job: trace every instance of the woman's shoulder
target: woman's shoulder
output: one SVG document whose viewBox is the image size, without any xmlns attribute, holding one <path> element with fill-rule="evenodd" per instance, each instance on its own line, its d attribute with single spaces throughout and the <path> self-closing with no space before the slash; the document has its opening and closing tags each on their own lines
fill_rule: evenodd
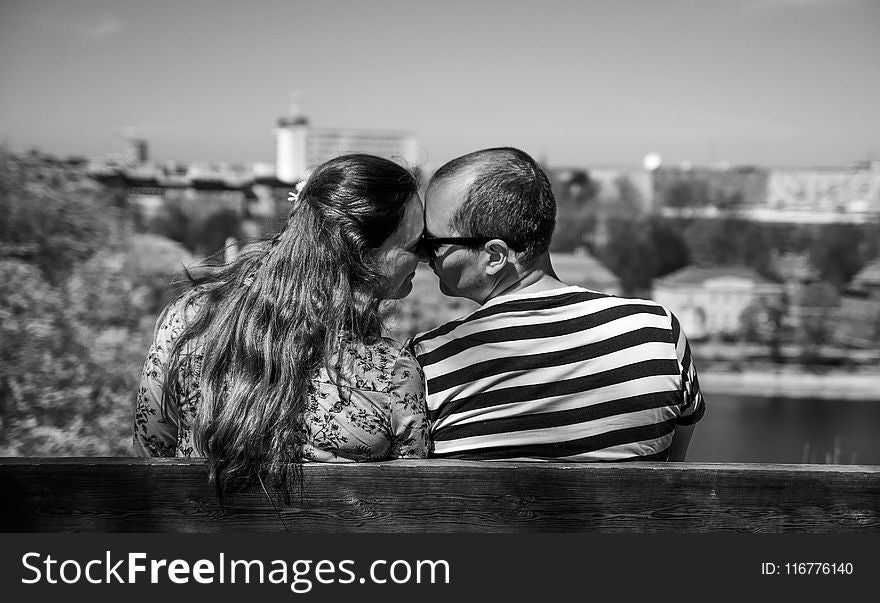
<svg viewBox="0 0 880 603">
<path fill-rule="evenodd" d="M 392 339 L 384 337 L 369 341 L 346 340 L 333 366 L 338 376 L 356 388 L 380 391 L 389 389 L 403 368 L 412 368 L 411 365 L 417 365 L 416 361 L 403 345 Z"/>
<path fill-rule="evenodd" d="M 165 307 L 157 320 L 155 327 L 154 338 L 158 341 L 175 339 L 189 323 L 193 321 L 204 303 L 204 292 L 194 289 L 183 294 Z"/>
<path fill-rule="evenodd" d="M 411 353 L 406 349 L 405 345 L 387 337 L 382 337 L 373 341 L 367 342 L 360 342 L 358 345 L 360 353 L 373 359 L 384 367 L 393 370 L 395 364 L 410 362 L 416 362 Z"/>
</svg>

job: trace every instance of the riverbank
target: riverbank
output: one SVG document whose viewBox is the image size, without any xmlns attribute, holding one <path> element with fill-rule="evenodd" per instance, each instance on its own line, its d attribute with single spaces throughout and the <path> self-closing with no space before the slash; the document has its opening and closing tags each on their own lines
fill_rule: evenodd
<svg viewBox="0 0 880 603">
<path fill-rule="evenodd" d="M 791 367 L 761 369 L 748 369 L 736 372 L 707 369 L 698 371 L 701 390 L 706 394 L 729 394 L 733 395 L 854 400 L 867 400 L 880 401 L 880 369 L 874 370 L 846 371 L 834 370 L 823 373 L 810 372 Z"/>
</svg>

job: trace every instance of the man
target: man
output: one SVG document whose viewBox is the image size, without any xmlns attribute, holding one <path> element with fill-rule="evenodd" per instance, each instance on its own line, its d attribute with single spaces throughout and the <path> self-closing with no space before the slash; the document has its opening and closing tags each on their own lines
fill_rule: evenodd
<svg viewBox="0 0 880 603">
<path fill-rule="evenodd" d="M 676 318 L 656 302 L 616 297 L 565 284 L 554 274 L 548 250 L 555 223 L 556 204 L 547 176 L 530 156 L 516 148 L 494 148 L 475 152 L 452 160 L 437 171 L 427 186 L 423 247 L 446 295 L 468 298 L 482 305 L 474 313 L 418 335 L 409 343 L 426 374 L 435 457 L 482 459 L 521 458 L 582 461 L 683 460 L 696 422 L 703 416 L 704 407 L 688 344 Z"/>
</svg>

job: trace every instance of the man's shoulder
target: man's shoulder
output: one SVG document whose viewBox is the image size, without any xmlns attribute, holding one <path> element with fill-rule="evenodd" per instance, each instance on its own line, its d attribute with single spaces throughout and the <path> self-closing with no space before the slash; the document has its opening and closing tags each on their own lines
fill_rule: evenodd
<svg viewBox="0 0 880 603">
<path fill-rule="evenodd" d="M 521 313 L 526 319 L 531 312 L 540 312 L 545 313 L 557 311 L 562 314 L 568 312 L 574 307 L 588 311 L 628 306 L 652 308 L 654 312 L 662 312 L 670 315 L 669 310 L 656 301 L 647 298 L 633 297 L 628 297 L 586 288 L 578 285 L 567 285 L 560 288 L 519 297 L 513 297 L 496 305 L 498 314 Z"/>
<path fill-rule="evenodd" d="M 540 313 L 544 317 L 557 313 L 564 315 L 570 314 L 574 307 L 588 311 L 594 311 L 628 307 L 650 308 L 651 313 L 672 315 L 665 307 L 650 299 L 625 297 L 589 289 L 579 286 L 568 285 L 557 289 L 522 295 L 512 295 L 494 299 L 474 311 L 429 330 L 419 332 L 410 339 L 407 347 L 417 353 L 421 344 L 434 340 L 444 340 L 455 339 L 463 332 L 471 333 L 483 329 L 492 329 L 497 323 L 513 320 L 528 322 Z"/>
<path fill-rule="evenodd" d="M 468 314 L 443 323 L 431 329 L 417 333 L 410 338 L 406 343 L 404 347 L 414 354 L 418 353 L 419 346 L 425 341 L 450 334 L 459 326 L 465 323 L 471 315 Z"/>
</svg>

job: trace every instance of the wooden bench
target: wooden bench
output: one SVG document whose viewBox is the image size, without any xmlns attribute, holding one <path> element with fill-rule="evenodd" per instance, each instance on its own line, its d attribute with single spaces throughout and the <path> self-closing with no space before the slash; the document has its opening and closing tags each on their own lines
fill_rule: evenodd
<svg viewBox="0 0 880 603">
<path fill-rule="evenodd" d="M 448 461 L 402 461 L 368 464 L 311 464 L 304 467 L 304 491 L 288 505 L 268 499 L 262 490 L 236 495 L 220 504 L 207 481 L 204 460 L 112 458 L 1 458 L 0 463 L 0 532 L 227 532 L 231 531 L 358 532 L 843 532 L 880 532 L 880 466 L 648 463 L 592 464 Z"/>
</svg>

